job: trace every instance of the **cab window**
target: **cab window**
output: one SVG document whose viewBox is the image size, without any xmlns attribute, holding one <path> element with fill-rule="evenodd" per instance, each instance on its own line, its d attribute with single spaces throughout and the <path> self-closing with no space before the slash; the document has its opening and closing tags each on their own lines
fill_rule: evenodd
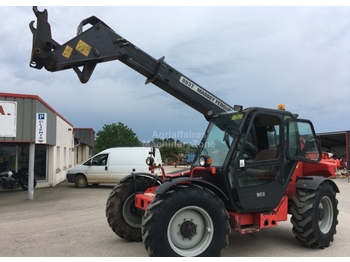
<svg viewBox="0 0 350 262">
<path fill-rule="evenodd" d="M 93 158 L 92 157 L 91 165 L 94 166 L 105 166 L 107 164 L 108 154 L 101 154 L 99 155 L 98 155 Z"/>
</svg>

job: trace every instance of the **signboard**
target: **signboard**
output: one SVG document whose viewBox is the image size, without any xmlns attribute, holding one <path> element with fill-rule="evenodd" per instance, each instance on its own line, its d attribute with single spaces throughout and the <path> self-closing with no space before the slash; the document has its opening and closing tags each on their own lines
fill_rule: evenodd
<svg viewBox="0 0 350 262">
<path fill-rule="evenodd" d="M 16 125 L 17 119 L 16 121 L 17 115 L 17 102 L 11 101 L 0 101 L 0 137 L 16 137 Z"/>
<path fill-rule="evenodd" d="M 47 114 L 45 113 L 36 113 L 36 134 L 35 143 L 44 144 L 46 143 L 47 123 Z"/>
</svg>

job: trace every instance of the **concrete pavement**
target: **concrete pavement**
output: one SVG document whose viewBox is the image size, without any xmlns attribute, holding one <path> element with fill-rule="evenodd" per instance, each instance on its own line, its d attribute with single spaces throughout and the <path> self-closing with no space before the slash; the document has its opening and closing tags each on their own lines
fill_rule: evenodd
<svg viewBox="0 0 350 262">
<path fill-rule="evenodd" d="M 0 190 L 0 244 L 2 257 L 135 257 L 143 257 L 147 256 L 143 243 L 126 242 L 115 235 L 109 227 L 105 215 L 105 207 L 107 198 L 114 185 L 107 185 L 91 186 L 81 189 L 76 188 L 72 183 L 63 182 L 52 188 L 34 189 L 34 200 L 28 200 L 28 192 L 19 189 L 14 191 Z M 303 247 L 295 240 L 292 231 L 292 224 L 288 221 L 279 223 L 278 227 L 264 230 L 250 235 L 241 235 L 234 231 L 229 236 L 230 246 L 224 251 L 223 256 L 258 257 L 322 257 L 326 256 L 335 257 L 350 257 L 350 251 L 348 247 L 350 242 L 350 181 L 339 179 L 334 179 L 342 192 L 337 195 L 339 202 L 339 211 L 337 233 L 334 241 L 329 248 L 322 250 L 316 250 Z"/>
</svg>

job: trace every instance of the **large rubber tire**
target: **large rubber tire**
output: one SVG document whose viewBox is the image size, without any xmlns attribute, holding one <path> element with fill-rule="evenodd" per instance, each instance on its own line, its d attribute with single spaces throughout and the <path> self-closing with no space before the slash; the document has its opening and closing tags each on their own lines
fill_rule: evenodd
<svg viewBox="0 0 350 262">
<path fill-rule="evenodd" d="M 19 181 L 21 187 L 24 191 L 28 191 L 28 177 L 25 177 Z M 37 182 L 34 178 L 33 184 L 33 188 L 35 188 L 37 184 Z"/>
<path fill-rule="evenodd" d="M 157 195 L 153 201 L 149 204 L 142 221 L 142 234 L 144 244 L 149 256 L 163 257 L 184 256 L 190 257 L 199 256 L 205 257 L 216 256 L 221 256 L 223 249 L 228 246 L 228 236 L 230 232 L 229 215 L 222 202 L 212 191 L 192 184 L 177 186 L 165 194 Z"/>
<path fill-rule="evenodd" d="M 327 183 L 322 183 L 316 191 L 303 189 L 297 189 L 297 194 L 293 198 L 293 204 L 291 208 L 291 215 L 292 213 L 291 221 L 293 225 L 293 232 L 295 235 L 296 239 L 306 246 L 314 248 L 322 248 L 329 247 L 331 241 L 333 242 L 336 231 L 336 227 L 338 223 L 337 217 L 339 212 L 337 207 L 338 201 L 336 198 L 336 192 L 331 184 L 326 182 Z"/>
<path fill-rule="evenodd" d="M 75 176 L 75 181 L 74 179 L 75 185 L 78 188 L 84 188 L 88 186 L 88 183 L 86 178 L 85 175 L 81 174 L 79 174 Z"/>
<path fill-rule="evenodd" d="M 136 177 L 136 179 L 130 179 L 124 182 L 117 185 L 112 191 L 109 196 L 107 200 L 106 207 L 106 213 L 107 221 L 112 231 L 116 233 L 119 237 L 128 241 L 142 242 L 141 229 L 141 225 L 142 217 L 144 212 L 136 208 L 134 199 L 135 197 L 135 188 L 138 193 L 140 193 L 153 186 L 154 186 L 154 180 L 149 178 L 141 177 Z"/>
</svg>

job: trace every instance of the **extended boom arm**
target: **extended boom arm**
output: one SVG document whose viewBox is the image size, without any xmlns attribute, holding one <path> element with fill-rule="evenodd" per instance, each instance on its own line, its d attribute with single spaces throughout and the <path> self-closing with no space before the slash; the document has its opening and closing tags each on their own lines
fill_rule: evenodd
<svg viewBox="0 0 350 262">
<path fill-rule="evenodd" d="M 62 45 L 52 39 L 50 26 L 46 9 L 41 12 L 34 5 L 33 10 L 37 18 L 37 28 L 33 28 L 34 20 L 30 24 L 30 28 L 33 34 L 33 44 L 30 65 L 30 67 L 38 69 L 45 67 L 45 69 L 52 72 L 69 69 L 73 69 L 76 73 L 82 83 L 88 82 L 97 63 L 105 62 L 113 60 L 118 60 L 130 67 L 139 73 L 146 77 L 146 84 L 152 83 L 172 95 L 201 113 L 207 118 L 214 114 L 233 110 L 233 108 L 226 103 L 209 92 L 193 81 L 176 70 L 165 62 L 163 57 L 157 60 L 146 53 L 116 33 L 108 26 L 96 17 L 92 16 L 82 21 L 78 27 L 77 36 Z M 83 32 L 83 26 L 89 24 L 92 26 Z"/>
</svg>

